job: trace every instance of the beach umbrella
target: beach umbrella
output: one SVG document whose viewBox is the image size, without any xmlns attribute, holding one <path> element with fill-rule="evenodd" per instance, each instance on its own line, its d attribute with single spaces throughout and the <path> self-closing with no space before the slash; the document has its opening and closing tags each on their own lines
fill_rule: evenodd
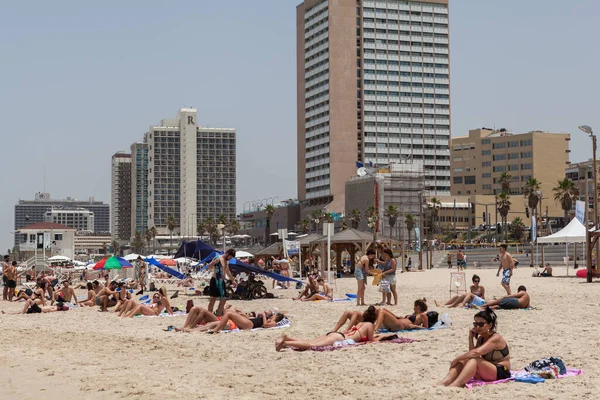
<svg viewBox="0 0 600 400">
<path fill-rule="evenodd" d="M 127 268 L 134 267 L 128 261 L 123 258 L 112 256 L 103 259 L 98 262 L 93 268 L 94 270 L 98 270 L 107 269 L 105 270 Z"/>
<path fill-rule="evenodd" d="M 172 259 L 168 259 L 167 258 L 159 260 L 159 263 L 166 266 L 176 266 L 177 264 L 178 263 L 174 260 Z"/>
<path fill-rule="evenodd" d="M 236 251 L 235 258 L 246 258 L 253 257 L 253 254 L 250 253 L 245 251 Z"/>
</svg>

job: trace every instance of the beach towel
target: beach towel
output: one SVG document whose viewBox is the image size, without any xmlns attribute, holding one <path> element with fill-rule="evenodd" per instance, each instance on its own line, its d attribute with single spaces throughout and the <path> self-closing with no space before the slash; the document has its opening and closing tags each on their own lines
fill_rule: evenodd
<svg viewBox="0 0 600 400">
<path fill-rule="evenodd" d="M 332 346 L 334 345 L 326 346 L 314 346 L 307 350 L 295 348 L 294 346 L 290 348 L 296 351 L 315 351 L 319 352 L 330 351 L 345 349 L 362 345 L 369 343 L 378 344 L 385 343 L 406 344 L 416 342 L 417 340 L 406 338 L 400 337 L 396 339 L 378 342 L 363 342 L 345 345 L 339 346 Z"/>
<path fill-rule="evenodd" d="M 272 328 L 256 328 L 249 330 L 252 331 L 258 331 L 268 329 L 278 329 L 290 327 L 292 323 L 289 319 L 285 318 L 284 318 L 279 322 L 278 322 L 276 326 Z M 225 330 L 219 331 L 222 333 L 233 333 L 241 331 L 240 329 L 235 329 L 233 330 Z"/>
<path fill-rule="evenodd" d="M 511 377 L 506 379 L 494 381 L 484 381 L 480 380 L 472 379 L 465 384 L 466 388 L 471 388 L 486 385 L 493 384 L 497 384 L 515 381 L 532 383 L 534 382 L 529 382 L 528 376 L 532 376 L 524 370 L 519 370 L 517 371 L 511 371 Z M 581 375 L 583 372 L 582 370 L 574 369 L 567 369 L 566 373 L 558 376 L 558 380 L 559 379 Z"/>
<path fill-rule="evenodd" d="M 185 311 L 183 310 L 179 311 L 177 311 L 172 314 L 172 315 L 167 312 L 162 312 L 158 315 L 150 316 L 140 315 L 136 315 L 133 317 L 137 318 L 141 318 L 142 317 L 147 318 L 166 317 L 174 317 L 178 316 L 187 315 Z"/>
<path fill-rule="evenodd" d="M 445 312 L 434 325 L 428 328 L 416 329 L 396 331 L 392 332 L 384 328 L 379 329 L 377 333 L 401 333 L 410 332 L 427 331 L 443 329 L 451 327 L 451 321 L 449 315 Z"/>
</svg>

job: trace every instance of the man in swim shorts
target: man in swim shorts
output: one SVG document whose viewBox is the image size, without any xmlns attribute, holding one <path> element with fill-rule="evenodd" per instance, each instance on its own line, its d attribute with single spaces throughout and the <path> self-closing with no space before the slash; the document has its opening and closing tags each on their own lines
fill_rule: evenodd
<svg viewBox="0 0 600 400">
<path fill-rule="evenodd" d="M 503 287 L 506 291 L 508 296 L 511 296 L 510 281 L 513 273 L 514 265 L 514 261 L 511 255 L 507 251 L 507 244 L 500 244 L 500 253 L 499 255 L 500 265 L 496 276 L 499 276 L 501 269 L 503 275 L 501 283 Z"/>
<path fill-rule="evenodd" d="M 213 275 L 210 281 L 209 288 L 209 292 L 210 298 L 208 306 L 208 311 L 213 312 L 215 301 L 219 298 L 219 304 L 216 313 L 217 316 L 222 316 L 227 299 L 225 289 L 225 275 L 233 282 L 234 278 L 229 269 L 229 261 L 235 257 L 235 249 L 229 249 L 222 255 L 214 259 L 209 265 L 207 271 L 213 270 Z"/>
<path fill-rule="evenodd" d="M 513 295 L 506 296 L 499 300 L 495 300 L 487 303 L 486 305 L 482 306 L 482 308 L 489 307 L 492 309 L 524 309 L 530 307 L 530 299 L 529 295 L 526 291 L 526 287 L 522 285 L 518 287 L 518 293 Z"/>
<path fill-rule="evenodd" d="M 69 303 L 76 307 L 77 303 L 77 297 L 73 287 L 71 287 L 68 280 L 64 280 L 63 283 L 63 287 L 59 290 L 54 292 L 53 298 L 51 304 L 52 306 L 55 302 L 64 303 Z"/>
<path fill-rule="evenodd" d="M 108 287 L 105 287 L 99 291 L 95 298 L 95 304 L 101 307 L 100 312 L 106 312 L 108 307 L 114 307 L 117 303 L 114 297 L 118 293 L 114 290 L 117 288 L 117 281 L 111 281 Z M 113 298 L 110 298 L 111 295 Z"/>
<path fill-rule="evenodd" d="M 16 266 L 18 262 L 14 261 L 12 263 L 5 272 L 5 276 L 7 277 L 6 284 L 5 284 L 8 288 L 7 297 L 8 295 L 8 301 L 12 301 L 12 300 L 15 295 L 15 290 L 17 283 L 17 271 Z"/>
<path fill-rule="evenodd" d="M 9 263 L 10 258 L 8 254 L 4 256 L 4 260 L 2 263 L 3 285 L 4 285 L 3 290 L 3 300 L 8 300 L 8 294 L 7 277 L 6 272 L 10 266 Z"/>
</svg>

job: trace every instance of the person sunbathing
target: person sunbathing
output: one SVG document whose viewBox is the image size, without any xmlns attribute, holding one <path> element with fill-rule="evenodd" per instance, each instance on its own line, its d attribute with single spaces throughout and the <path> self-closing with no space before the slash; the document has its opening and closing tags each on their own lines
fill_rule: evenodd
<svg viewBox="0 0 600 400">
<path fill-rule="evenodd" d="M 137 303 L 132 300 L 127 301 L 127 305 L 131 305 L 125 313 L 120 313 L 120 316 L 123 316 L 127 318 L 132 318 L 136 315 L 153 316 L 158 316 L 164 309 L 171 315 L 173 315 L 173 311 L 169 304 L 168 300 L 164 294 L 159 291 L 153 295 L 151 303 L 147 305 Z"/>
<path fill-rule="evenodd" d="M 86 286 L 87 288 L 87 299 L 83 300 L 84 301 L 79 301 L 79 306 L 92 307 L 96 304 L 94 299 L 96 295 L 96 293 L 93 288 L 93 284 L 91 282 L 87 282 Z"/>
<path fill-rule="evenodd" d="M 122 308 L 127 301 L 132 299 L 131 295 L 127 288 L 126 284 L 123 282 L 119 282 L 116 290 L 117 294 L 115 296 L 117 303 L 115 306 L 115 310 L 113 311 L 118 312 Z"/>
<path fill-rule="evenodd" d="M 323 278 L 319 277 L 317 281 L 320 286 L 321 284 L 323 288 L 322 292 L 313 294 L 313 295 L 307 298 L 301 299 L 301 301 L 310 301 L 325 300 L 329 300 L 329 301 L 333 300 L 333 289 L 328 283 L 324 282 Z"/>
<path fill-rule="evenodd" d="M 17 314 L 28 314 L 43 313 L 47 313 L 61 311 L 68 311 L 69 307 L 65 305 L 61 302 L 57 302 L 56 305 L 48 306 L 44 306 L 40 307 L 40 306 L 34 299 L 30 299 L 26 301 L 25 306 L 21 312 L 13 313 L 9 313 L 14 315 Z M 1 314 L 7 314 L 3 310 Z"/>
<path fill-rule="evenodd" d="M 423 299 L 419 299 L 414 302 L 414 314 L 403 317 L 398 317 L 390 311 L 386 309 L 380 309 L 378 313 L 375 328 L 376 331 L 383 327 L 391 331 L 397 331 L 417 329 L 424 329 L 429 327 L 428 318 L 426 312 L 428 308 L 426 303 L 426 299 L 424 297 Z"/>
<path fill-rule="evenodd" d="M 303 291 L 299 292 L 299 296 L 298 297 L 293 299 L 294 300 L 301 300 L 304 298 L 309 298 L 314 295 L 318 293 L 318 290 L 319 286 L 314 276 L 310 275 L 309 275 L 308 279 L 308 283 L 305 287 Z"/>
<path fill-rule="evenodd" d="M 285 317 L 283 313 L 272 313 L 270 314 L 266 311 L 260 313 L 254 317 L 252 317 L 232 311 L 226 311 L 223 315 L 212 333 L 217 333 L 228 327 L 231 330 L 236 329 L 245 330 L 249 330 L 258 328 L 262 328 L 266 329 L 274 327 Z M 232 328 L 230 322 L 235 324 L 235 328 Z"/>
<path fill-rule="evenodd" d="M 173 327 L 172 329 L 178 332 L 180 331 L 184 332 L 207 331 L 215 329 L 222 317 L 217 317 L 212 313 L 205 309 L 199 306 L 195 306 L 190 309 L 183 328 L 179 328 Z M 229 305 L 225 307 L 225 312 L 235 312 L 239 314 L 243 314 L 250 318 L 253 318 L 257 316 L 255 312 L 251 312 L 244 314 L 244 312 L 238 309 L 232 309 L 231 305 Z M 236 329 L 237 327 L 234 322 L 230 320 L 230 325 L 229 330 Z M 271 312 L 267 312 L 267 318 L 270 318 L 272 314 Z"/>
<path fill-rule="evenodd" d="M 473 328 L 469 330 L 469 351 L 455 358 L 451 363 L 449 372 L 440 384 L 445 386 L 462 387 L 473 377 L 486 381 L 493 381 L 511 378 L 510 367 L 511 367 L 508 344 L 500 334 L 496 333 L 497 323 L 497 316 L 489 306 L 474 316 Z"/>
<path fill-rule="evenodd" d="M 44 297 L 46 282 L 42 280 L 36 282 L 36 286 L 33 291 L 29 294 L 24 290 L 20 291 L 18 296 L 16 300 L 34 300 L 39 305 L 45 306 L 45 297 Z"/>
<path fill-rule="evenodd" d="M 473 275 L 472 279 L 472 283 L 473 283 L 470 287 L 470 293 L 461 295 L 454 296 L 445 303 L 441 305 L 437 300 L 434 301 L 437 307 L 442 307 L 453 308 L 465 305 L 472 302 L 477 298 L 484 300 L 485 298 L 485 291 L 484 287 L 480 285 L 480 277 L 477 275 Z M 486 302 L 481 303 L 481 301 L 475 301 L 483 304 Z"/>
<path fill-rule="evenodd" d="M 374 323 L 377 318 L 377 314 L 374 306 L 370 306 L 363 314 L 363 321 L 351 329 L 351 333 L 347 335 L 340 332 L 330 332 L 323 336 L 310 340 L 294 338 L 288 336 L 284 333 L 281 338 L 275 342 L 275 347 L 276 351 L 280 351 L 286 347 L 294 347 L 302 350 L 306 350 L 312 347 L 331 346 L 340 346 L 350 345 L 358 343 L 374 341 L 375 339 Z"/>
<path fill-rule="evenodd" d="M 492 301 L 485 305 L 493 309 L 524 309 L 530 307 L 530 296 L 526 291 L 526 287 L 522 285 L 518 287 L 518 292 L 515 294 L 506 296 L 501 299 Z"/>
<path fill-rule="evenodd" d="M 178 284 L 177 282 L 177 287 L 192 287 L 194 283 L 194 281 L 190 274 L 186 274 L 186 278 L 182 280 L 179 280 Z"/>
<path fill-rule="evenodd" d="M 351 329 L 359 323 L 363 322 L 363 312 L 357 311 L 345 311 L 340 318 L 336 324 L 333 330 L 335 332 L 339 331 L 348 320 L 347 330 Z M 376 307 L 375 309 L 376 313 L 379 311 Z"/>
</svg>

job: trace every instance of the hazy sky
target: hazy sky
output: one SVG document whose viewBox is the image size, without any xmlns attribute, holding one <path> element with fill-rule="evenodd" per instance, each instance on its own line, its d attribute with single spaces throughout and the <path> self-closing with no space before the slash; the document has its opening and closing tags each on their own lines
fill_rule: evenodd
<svg viewBox="0 0 600 400">
<path fill-rule="evenodd" d="M 238 213 L 245 201 L 273 196 L 283 199 L 296 196 L 295 9 L 300 0 L 215 1 L 173 2 L 144 0 L 88 2 L 54 1 L 3 2 L 0 6 L 0 97 L 1 137 L 0 254 L 13 245 L 14 205 L 19 199 L 29 199 L 44 188 L 43 170 L 46 166 L 46 189 L 55 198 L 74 197 L 80 199 L 92 196 L 110 203 L 110 155 L 141 139 L 148 126 L 175 115 L 180 107 L 191 106 L 198 108 L 198 122 L 203 125 L 237 128 L 238 142 Z M 585 123 L 600 131 L 598 94 L 600 90 L 599 0 L 514 0 L 450 0 L 452 136 L 464 135 L 469 128 L 501 126 L 518 132 L 536 129 L 572 133 L 571 161 L 591 158 L 591 143 L 576 127 Z"/>
</svg>

